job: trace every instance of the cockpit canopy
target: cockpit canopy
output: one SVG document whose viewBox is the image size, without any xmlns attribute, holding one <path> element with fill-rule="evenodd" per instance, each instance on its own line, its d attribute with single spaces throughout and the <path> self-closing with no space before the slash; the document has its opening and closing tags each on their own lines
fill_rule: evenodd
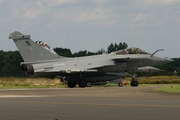
<svg viewBox="0 0 180 120">
<path fill-rule="evenodd" d="M 152 54 L 148 53 L 145 51 L 138 48 L 127 48 L 129 49 L 125 49 L 113 52 L 117 55 L 121 55 L 130 54 L 146 54 L 150 55 Z"/>
</svg>

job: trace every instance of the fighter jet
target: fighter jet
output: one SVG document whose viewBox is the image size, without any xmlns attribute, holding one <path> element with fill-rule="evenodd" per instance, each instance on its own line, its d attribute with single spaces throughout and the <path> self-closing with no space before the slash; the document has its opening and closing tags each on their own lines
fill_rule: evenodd
<svg viewBox="0 0 180 120">
<path fill-rule="evenodd" d="M 24 61 L 20 64 L 22 72 L 25 76 L 53 78 L 57 76 L 61 76 L 68 81 L 68 87 L 74 88 L 78 83 L 79 87 L 86 87 L 87 83 L 96 82 L 100 82 L 117 80 L 122 78 L 122 71 L 136 71 L 139 67 L 148 66 L 152 66 L 167 63 L 173 61 L 168 58 L 162 58 L 154 56 L 155 53 L 162 50 L 162 49 L 156 51 L 152 54 L 138 48 L 130 48 L 117 51 L 113 52 L 109 54 L 104 54 L 91 56 L 81 57 L 69 58 L 60 56 L 53 51 L 47 44 L 42 41 L 35 42 L 30 39 L 30 35 L 24 35 L 17 30 L 9 35 L 9 39 L 13 39 L 13 40 L 17 47 Z M 138 82 L 136 79 L 132 79 L 131 86 L 138 86 Z"/>
</svg>

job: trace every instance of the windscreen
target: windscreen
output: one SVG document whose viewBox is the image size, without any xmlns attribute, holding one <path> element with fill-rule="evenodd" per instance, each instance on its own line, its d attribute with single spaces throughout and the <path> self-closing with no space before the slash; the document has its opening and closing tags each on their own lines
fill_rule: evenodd
<svg viewBox="0 0 180 120">
<path fill-rule="evenodd" d="M 146 54 L 150 55 L 150 53 L 148 53 L 145 51 L 138 48 L 130 48 L 121 50 L 115 52 L 116 55 L 131 54 Z"/>
</svg>

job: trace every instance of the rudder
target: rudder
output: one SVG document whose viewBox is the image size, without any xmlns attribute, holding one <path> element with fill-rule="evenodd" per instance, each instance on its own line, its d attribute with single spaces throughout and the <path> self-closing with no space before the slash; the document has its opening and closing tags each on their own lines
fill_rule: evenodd
<svg viewBox="0 0 180 120">
<path fill-rule="evenodd" d="M 22 57 L 25 62 L 37 61 L 44 60 L 49 60 L 56 59 L 60 58 L 60 56 L 49 51 L 36 43 L 30 39 L 30 35 L 24 35 L 21 33 L 17 31 L 14 32 L 9 35 L 9 39 L 13 39 Z"/>
</svg>

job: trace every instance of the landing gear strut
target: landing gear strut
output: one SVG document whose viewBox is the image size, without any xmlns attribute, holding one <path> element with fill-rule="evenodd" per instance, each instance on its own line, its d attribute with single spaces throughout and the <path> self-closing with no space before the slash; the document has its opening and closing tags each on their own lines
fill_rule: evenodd
<svg viewBox="0 0 180 120">
<path fill-rule="evenodd" d="M 132 76 L 131 85 L 133 87 L 137 87 L 139 84 L 136 78 L 136 76 L 135 71 Z"/>
</svg>

